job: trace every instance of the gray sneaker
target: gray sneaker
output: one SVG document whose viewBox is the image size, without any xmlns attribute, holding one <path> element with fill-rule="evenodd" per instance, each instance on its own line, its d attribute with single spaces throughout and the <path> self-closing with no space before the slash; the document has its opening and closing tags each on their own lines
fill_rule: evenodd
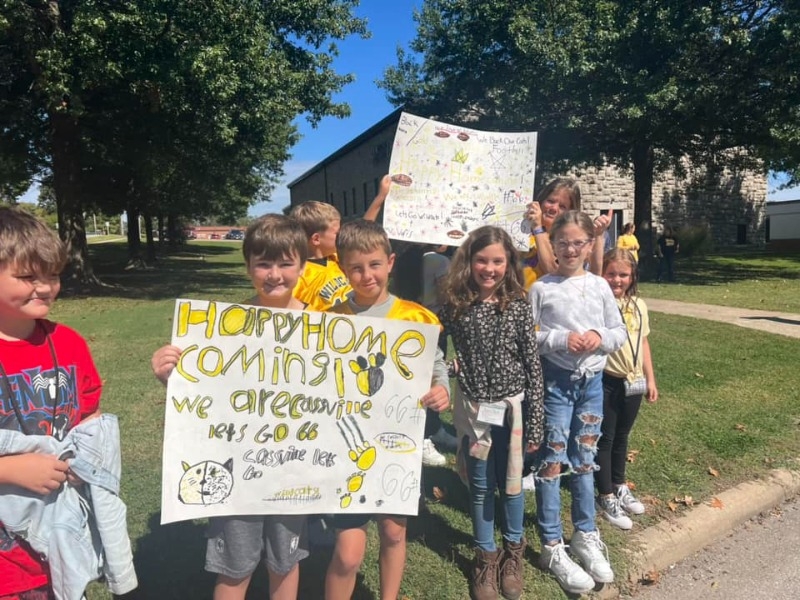
<svg viewBox="0 0 800 600">
<path fill-rule="evenodd" d="M 636 515 L 642 515 L 645 511 L 645 507 L 642 502 L 637 499 L 631 492 L 627 485 L 624 484 L 616 488 L 615 493 L 621 507 L 628 513 Z"/>
<path fill-rule="evenodd" d="M 557 545 L 543 545 L 540 557 L 540 567 L 551 572 L 565 591 L 574 594 L 582 594 L 588 592 L 595 588 L 595 583 L 591 576 L 572 560 L 568 554 L 564 542 L 560 541 Z"/>
<path fill-rule="evenodd" d="M 573 535 L 570 546 L 570 553 L 580 560 L 587 573 L 597 582 L 602 583 L 611 583 L 614 579 L 614 574 L 608 561 L 606 545 L 601 541 L 598 530 L 586 533 L 576 530 Z"/>
<path fill-rule="evenodd" d="M 619 499 L 614 495 L 608 496 L 599 496 L 596 503 L 598 511 L 603 517 L 613 525 L 624 530 L 630 530 L 634 524 L 621 507 Z"/>
</svg>

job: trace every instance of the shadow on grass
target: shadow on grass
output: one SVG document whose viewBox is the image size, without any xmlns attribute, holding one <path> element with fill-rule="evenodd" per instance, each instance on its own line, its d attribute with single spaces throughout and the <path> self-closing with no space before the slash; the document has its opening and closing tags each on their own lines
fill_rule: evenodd
<svg viewBox="0 0 800 600">
<path fill-rule="evenodd" d="M 152 514 L 148 522 L 150 533 L 138 539 L 134 555 L 134 562 L 140 586 L 131 593 L 116 597 L 122 600 L 151 600 L 157 598 L 165 600 L 190 598 L 199 600 L 212 597 L 214 576 L 204 571 L 203 567 L 205 559 L 205 525 L 189 521 L 164 525 L 160 525 L 160 511 Z"/>
<path fill-rule="evenodd" d="M 66 289 L 62 295 L 145 300 L 163 300 L 189 296 L 202 297 L 228 291 L 248 288 L 249 284 L 244 271 L 240 248 L 208 243 L 201 245 L 187 245 L 160 255 L 153 266 L 130 268 L 126 247 L 121 244 L 110 244 L 94 246 L 91 250 L 91 258 L 95 274 L 104 284 L 87 290 L 71 291 Z"/>
</svg>

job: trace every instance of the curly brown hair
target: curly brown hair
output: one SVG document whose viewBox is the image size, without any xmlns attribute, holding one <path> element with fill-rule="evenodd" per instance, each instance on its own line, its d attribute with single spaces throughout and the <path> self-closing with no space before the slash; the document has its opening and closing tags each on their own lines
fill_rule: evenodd
<svg viewBox="0 0 800 600">
<path fill-rule="evenodd" d="M 508 233 L 502 229 L 492 226 L 483 226 L 472 231 L 456 252 L 453 258 L 442 288 L 442 306 L 451 311 L 455 318 L 459 317 L 478 299 L 479 293 L 472 276 L 471 264 L 474 255 L 490 245 L 501 244 L 505 251 L 507 263 L 506 273 L 495 293 L 499 308 L 502 312 L 512 300 L 526 297 L 518 254 Z"/>
</svg>

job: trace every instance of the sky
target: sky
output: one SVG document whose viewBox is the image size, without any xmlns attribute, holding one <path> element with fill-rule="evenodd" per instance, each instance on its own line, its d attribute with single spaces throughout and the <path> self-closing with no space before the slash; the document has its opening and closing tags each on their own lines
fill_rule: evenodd
<svg viewBox="0 0 800 600">
<path fill-rule="evenodd" d="M 376 81 L 382 79 L 385 68 L 396 64 L 396 50 L 398 46 L 407 49 L 416 32 L 416 24 L 413 19 L 413 10 L 421 6 L 423 0 L 361 0 L 361 5 L 354 10 L 358 16 L 365 18 L 371 35 L 369 40 L 354 36 L 338 43 L 339 55 L 334 61 L 334 66 L 339 73 L 353 73 L 355 81 L 347 86 L 333 99 L 350 104 L 351 116 L 345 119 L 325 118 L 314 129 L 302 116 L 295 121 L 302 138 L 290 151 L 291 157 L 284 165 L 285 176 L 273 193 L 271 202 L 259 203 L 250 208 L 249 214 L 255 216 L 270 212 L 280 212 L 289 202 L 289 191 L 286 185 L 392 112 L 395 108 L 387 101 L 385 91 L 377 86 Z M 800 199 L 800 188 L 776 190 L 786 178 L 772 173 L 768 181 L 768 201 Z M 35 202 L 39 190 L 31 189 L 20 199 L 24 202 Z"/>
<path fill-rule="evenodd" d="M 406 49 L 416 33 L 416 24 L 413 19 L 413 10 L 422 6 L 422 0 L 363 0 L 354 13 L 367 20 L 367 28 L 371 33 L 369 40 L 353 36 L 337 43 L 339 55 L 334 62 L 334 67 L 340 73 L 352 73 L 356 80 L 345 87 L 341 93 L 333 97 L 335 101 L 343 101 L 350 105 L 351 116 L 345 119 L 325 118 L 313 129 L 303 117 L 295 121 L 302 137 L 299 143 L 291 149 L 292 158 L 284 165 L 285 176 L 282 184 L 273 193 L 272 202 L 255 204 L 249 211 L 251 215 L 260 215 L 269 212 L 277 212 L 289 203 L 289 191 L 285 184 L 289 183 L 392 112 L 395 108 L 386 98 L 386 91 L 376 85 L 376 81 L 382 79 L 385 68 L 397 64 L 396 51 L 398 46 Z"/>
</svg>

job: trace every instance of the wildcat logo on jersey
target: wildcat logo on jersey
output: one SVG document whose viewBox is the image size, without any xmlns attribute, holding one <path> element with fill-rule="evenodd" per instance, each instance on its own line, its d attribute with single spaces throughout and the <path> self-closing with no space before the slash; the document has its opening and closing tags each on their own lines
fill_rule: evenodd
<svg viewBox="0 0 800 600">
<path fill-rule="evenodd" d="M 347 279 L 343 276 L 337 276 L 322 287 L 318 295 L 325 301 L 330 302 L 336 293 L 341 289 L 349 286 Z M 342 301 L 342 299 L 338 299 L 338 303 Z"/>
<path fill-rule="evenodd" d="M 62 440 L 73 422 L 77 421 L 79 407 L 76 380 L 76 366 L 60 367 L 56 377 L 53 369 L 43 370 L 39 367 L 24 370 L 20 373 L 7 375 L 11 391 L 11 398 L 7 397 L 6 385 L 0 385 L 0 428 L 24 431 L 40 435 L 52 435 Z M 24 421 L 24 427 L 20 426 L 19 417 Z M 57 399 L 58 404 L 53 411 L 53 404 Z"/>
</svg>

